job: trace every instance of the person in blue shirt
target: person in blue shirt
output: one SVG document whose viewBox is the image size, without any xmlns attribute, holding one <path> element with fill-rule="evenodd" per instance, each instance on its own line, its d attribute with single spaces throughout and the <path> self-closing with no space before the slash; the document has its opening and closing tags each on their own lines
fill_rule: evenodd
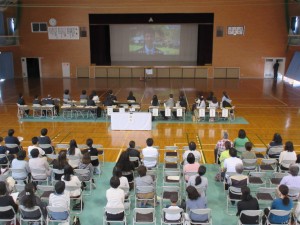
<svg viewBox="0 0 300 225">
<path fill-rule="evenodd" d="M 290 211 L 293 207 L 293 201 L 288 197 L 289 189 L 286 185 L 280 185 L 278 188 L 278 192 L 279 198 L 277 198 L 272 202 L 271 209 L 279 210 L 283 210 Z M 268 216 L 269 222 L 273 224 L 279 224 L 287 222 L 290 218 L 290 216 L 289 215 L 285 216 L 277 216 L 272 214 L 272 212 L 269 216 L 270 209 L 268 208 L 267 207 L 264 211 L 266 216 Z"/>
</svg>

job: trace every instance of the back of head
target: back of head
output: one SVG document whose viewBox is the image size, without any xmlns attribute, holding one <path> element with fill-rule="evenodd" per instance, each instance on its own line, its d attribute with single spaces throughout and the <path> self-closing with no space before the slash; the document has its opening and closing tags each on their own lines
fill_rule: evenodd
<svg viewBox="0 0 300 225">
<path fill-rule="evenodd" d="M 280 134 L 279 133 L 275 133 L 273 137 L 273 142 L 277 143 L 278 144 L 282 144 L 282 138 Z"/>
<path fill-rule="evenodd" d="M 71 175 L 75 174 L 74 173 L 74 169 L 68 164 L 66 166 L 65 164 L 64 171 L 64 180 L 69 181 L 71 180 Z"/>
<path fill-rule="evenodd" d="M 82 90 L 82 95 L 85 95 L 86 94 L 86 90 Z"/>
<path fill-rule="evenodd" d="M 137 171 L 140 177 L 141 177 L 145 176 L 147 172 L 147 168 L 145 166 L 141 165 L 137 168 Z"/>
<path fill-rule="evenodd" d="M 229 135 L 227 131 L 224 131 L 223 133 L 223 137 L 222 138 L 224 139 L 228 139 L 229 137 Z"/>
<path fill-rule="evenodd" d="M 232 157 L 237 157 L 237 150 L 234 148 L 230 148 L 229 151 L 229 155 Z"/>
<path fill-rule="evenodd" d="M 237 174 L 242 174 L 244 169 L 243 164 L 242 164 L 238 163 L 240 164 L 236 164 L 235 169 Z"/>
<path fill-rule="evenodd" d="M 254 145 L 250 142 L 246 142 L 245 144 L 245 148 L 247 151 L 251 151 L 253 146 Z"/>
<path fill-rule="evenodd" d="M 42 136 L 46 136 L 48 131 L 46 128 L 42 128 L 44 129 L 41 129 L 41 134 Z"/>
<path fill-rule="evenodd" d="M 193 153 L 189 153 L 187 156 L 187 162 L 190 164 L 194 164 L 195 162 L 195 157 Z"/>
<path fill-rule="evenodd" d="M 238 137 L 242 139 L 246 138 L 246 133 L 244 129 L 240 129 L 238 133 Z"/>
<path fill-rule="evenodd" d="M 34 187 L 33 183 L 27 183 L 25 186 L 25 196 L 23 198 L 23 204 L 26 208 L 30 209 L 34 207 L 36 204 L 34 193 L 34 191 L 35 187 Z"/>
<path fill-rule="evenodd" d="M 62 194 L 64 192 L 65 188 L 65 182 L 63 181 L 57 181 L 55 185 L 55 193 L 58 194 Z"/>
<path fill-rule="evenodd" d="M 6 183 L 4 181 L 0 181 L 0 195 L 5 195 L 7 192 Z"/>
<path fill-rule="evenodd" d="M 36 148 L 32 149 L 30 152 L 30 156 L 31 154 L 32 158 L 37 158 L 39 155 L 39 150 Z"/>
<path fill-rule="evenodd" d="M 38 143 L 38 138 L 37 137 L 33 137 L 32 140 L 32 144 L 35 145 Z"/>
<path fill-rule="evenodd" d="M 282 184 L 282 185 L 279 186 L 278 189 L 280 193 L 282 196 L 282 201 L 284 205 L 288 205 L 290 202 L 290 200 L 288 196 L 289 190 L 288 186 Z"/>
<path fill-rule="evenodd" d="M 22 150 L 20 150 L 17 154 L 17 159 L 20 160 L 24 160 L 26 157 L 26 151 Z"/>
<path fill-rule="evenodd" d="M 132 139 L 129 143 L 129 147 L 131 148 L 135 148 L 135 143 Z"/>
<path fill-rule="evenodd" d="M 110 186 L 113 188 L 118 188 L 120 185 L 120 181 L 118 177 L 114 176 L 112 178 L 111 176 L 110 182 Z"/>
<path fill-rule="evenodd" d="M 178 195 L 174 194 L 173 193 L 170 197 L 170 199 L 171 203 L 176 204 L 178 200 Z"/>
<path fill-rule="evenodd" d="M 241 188 L 242 196 L 242 200 L 247 201 L 248 201 L 253 198 L 252 197 L 250 194 L 250 188 L 248 186 L 244 186 Z"/>
<path fill-rule="evenodd" d="M 288 140 L 285 144 L 285 150 L 287 150 L 289 152 L 293 152 L 294 150 L 293 142 L 289 141 Z"/>
<path fill-rule="evenodd" d="M 226 150 L 231 148 L 231 142 L 230 141 L 226 141 L 224 145 Z"/>
<path fill-rule="evenodd" d="M 173 94 L 171 94 L 170 93 L 169 98 L 173 98 Z"/>
<path fill-rule="evenodd" d="M 113 176 L 115 176 L 119 178 L 122 177 L 122 172 L 120 168 L 116 166 L 115 166 L 113 170 Z"/>
<path fill-rule="evenodd" d="M 90 138 L 89 137 L 86 141 L 86 145 L 89 147 L 92 147 L 93 143 L 93 140 Z"/>
<path fill-rule="evenodd" d="M 293 176 L 298 176 L 299 170 L 299 169 L 298 165 L 292 164 L 291 164 L 289 168 L 290 174 Z"/>
<path fill-rule="evenodd" d="M 14 132 L 14 129 L 9 129 L 8 132 L 8 136 L 13 136 Z"/>
<path fill-rule="evenodd" d="M 195 142 L 191 141 L 189 144 L 189 150 L 193 151 L 196 150 L 196 146 Z"/>
<path fill-rule="evenodd" d="M 188 186 L 186 189 L 187 195 L 190 200 L 197 200 L 200 196 L 200 195 L 197 190 L 194 186 Z"/>
<path fill-rule="evenodd" d="M 149 147 L 153 145 L 154 142 L 152 138 L 148 138 L 146 141 L 147 146 L 149 146 Z"/>
</svg>

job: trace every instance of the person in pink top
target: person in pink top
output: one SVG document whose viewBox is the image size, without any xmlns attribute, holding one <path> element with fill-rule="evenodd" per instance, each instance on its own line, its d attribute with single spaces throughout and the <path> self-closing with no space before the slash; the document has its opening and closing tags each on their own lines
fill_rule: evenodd
<svg viewBox="0 0 300 225">
<path fill-rule="evenodd" d="M 195 162 L 195 158 L 194 154 L 190 153 L 189 153 L 187 157 L 187 160 L 188 164 L 184 165 L 183 170 L 183 172 L 185 176 L 185 180 L 188 181 L 189 179 L 189 175 L 186 174 L 188 173 L 194 172 L 197 173 L 198 171 L 198 169 L 200 165 L 198 162 Z"/>
</svg>

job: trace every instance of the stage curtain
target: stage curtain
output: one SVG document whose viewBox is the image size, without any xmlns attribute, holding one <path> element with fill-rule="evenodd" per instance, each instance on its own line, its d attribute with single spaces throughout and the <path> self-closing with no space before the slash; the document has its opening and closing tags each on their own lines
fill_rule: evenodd
<svg viewBox="0 0 300 225">
<path fill-rule="evenodd" d="M 213 24 L 199 24 L 198 27 L 198 42 L 197 61 L 197 65 L 201 66 L 207 64 L 212 64 L 212 60 L 213 42 Z"/>
</svg>

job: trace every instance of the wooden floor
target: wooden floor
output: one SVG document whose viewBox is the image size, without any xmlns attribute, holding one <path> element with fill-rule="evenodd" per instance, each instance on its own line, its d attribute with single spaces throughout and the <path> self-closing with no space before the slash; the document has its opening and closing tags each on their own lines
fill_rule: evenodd
<svg viewBox="0 0 300 225">
<path fill-rule="evenodd" d="M 87 138 L 93 138 L 95 143 L 104 144 L 106 161 L 115 161 L 121 150 L 126 149 L 130 140 L 135 140 L 138 146 L 145 147 L 145 140 L 149 137 L 153 137 L 155 144 L 162 148 L 168 145 L 184 146 L 190 141 L 196 141 L 199 147 L 203 152 L 208 163 L 213 163 L 213 149 L 216 143 L 221 137 L 222 130 L 227 130 L 232 140 L 237 136 L 238 130 L 242 128 L 246 130 L 248 138 L 257 146 L 264 146 L 271 141 L 274 132 L 279 132 L 285 141 L 292 140 L 296 150 L 300 151 L 300 89 L 279 81 L 275 84 L 273 80 L 253 79 L 229 79 L 225 80 L 221 79 L 153 79 L 146 82 L 135 79 L 89 79 L 85 78 L 77 79 L 51 79 L 24 79 L 6 80 L 0 84 L 0 125 L 0 135 L 5 137 L 9 128 L 15 129 L 16 135 L 24 137 L 23 146 L 27 147 L 31 142 L 31 137 L 40 135 L 40 129 L 44 127 L 48 128 L 50 136 L 54 143 L 67 143 L 74 138 L 78 144 L 83 144 Z M 33 96 L 37 94 L 41 97 L 45 97 L 50 94 L 54 97 L 62 97 L 64 89 L 70 89 L 72 99 L 78 100 L 82 89 L 86 89 L 89 94 L 94 89 L 104 99 L 106 91 L 112 88 L 119 101 L 126 100 L 129 91 L 132 90 L 142 108 L 146 110 L 154 93 L 162 100 L 167 99 L 169 94 L 173 93 L 176 101 L 181 90 L 187 97 L 190 108 L 197 93 L 213 91 L 220 101 L 222 93 L 225 89 L 236 107 L 236 115 L 244 117 L 249 123 L 245 125 L 227 124 L 206 124 L 166 123 L 158 124 L 154 130 L 150 131 L 110 131 L 110 123 L 94 123 L 32 122 L 19 122 L 16 115 L 18 93 L 23 93 L 27 104 L 32 104 Z"/>
</svg>

